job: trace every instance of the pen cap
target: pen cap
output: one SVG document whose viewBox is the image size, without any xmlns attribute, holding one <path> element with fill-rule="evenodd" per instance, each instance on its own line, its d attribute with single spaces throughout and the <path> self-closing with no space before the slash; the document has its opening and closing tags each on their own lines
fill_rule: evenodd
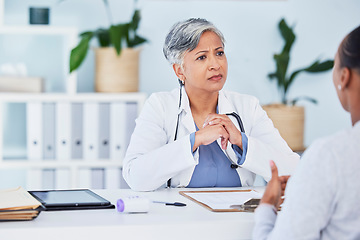
<svg viewBox="0 0 360 240">
<path fill-rule="evenodd" d="M 137 196 L 128 196 L 130 197 L 121 198 L 117 200 L 117 210 L 118 212 L 131 213 L 146 213 L 149 211 L 150 205 L 150 200 L 146 198 Z"/>
</svg>

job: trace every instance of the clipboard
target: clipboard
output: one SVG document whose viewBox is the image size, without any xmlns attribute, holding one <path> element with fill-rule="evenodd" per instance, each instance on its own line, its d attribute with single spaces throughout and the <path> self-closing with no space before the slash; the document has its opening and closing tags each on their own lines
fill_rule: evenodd
<svg viewBox="0 0 360 240">
<path fill-rule="evenodd" d="M 243 193 L 249 196 L 253 195 L 259 197 L 261 194 L 253 190 L 247 189 L 249 190 L 216 190 L 194 191 L 179 191 L 179 194 L 191 200 L 200 205 L 213 212 L 253 212 L 255 208 L 243 209 L 236 208 L 232 208 L 229 206 L 234 205 L 242 204 L 249 200 L 253 198 L 253 197 L 248 198 L 248 199 L 243 201 L 243 203 L 239 202 L 235 202 L 231 203 L 226 207 L 221 207 L 219 208 L 211 206 L 214 204 L 210 204 L 209 201 L 200 200 L 201 197 L 198 197 L 203 194 L 210 198 L 214 195 L 214 199 L 215 198 L 222 195 L 225 196 L 234 196 Z"/>
</svg>

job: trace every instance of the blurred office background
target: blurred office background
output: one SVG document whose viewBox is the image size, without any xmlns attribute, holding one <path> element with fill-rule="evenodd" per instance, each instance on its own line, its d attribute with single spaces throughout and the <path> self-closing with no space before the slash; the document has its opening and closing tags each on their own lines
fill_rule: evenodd
<svg viewBox="0 0 360 240">
<path fill-rule="evenodd" d="M 149 40 L 142 48 L 140 66 L 140 91 L 149 94 L 160 91 L 168 91 L 179 86 L 172 69 L 163 56 L 162 51 L 165 36 L 170 28 L 175 22 L 192 17 L 206 18 L 215 24 L 223 33 L 226 39 L 225 51 L 228 57 L 229 71 L 225 88 L 256 96 L 262 105 L 281 101 L 275 82 L 271 82 L 267 75 L 275 69 L 273 54 L 281 51 L 283 44 L 278 28 L 278 22 L 284 17 L 288 24 L 293 27 L 297 38 L 292 50 L 289 71 L 307 66 L 316 59 L 323 60 L 333 58 L 342 38 L 351 30 L 360 24 L 360 0 L 354 0 L 197 0 L 108 0 L 114 23 L 129 21 L 135 6 L 141 10 L 142 16 L 138 33 Z M 290 90 L 289 97 L 309 96 L 318 100 L 317 105 L 304 101 L 298 103 L 306 107 L 305 132 L 305 146 L 309 146 L 314 140 L 351 126 L 350 116 L 341 108 L 332 81 L 332 71 L 315 74 L 302 73 L 296 80 Z M 3 24 L 8 26 L 29 24 L 29 7 L 50 7 L 50 26 L 70 26 L 78 28 L 79 32 L 96 29 L 101 26 L 108 27 L 109 23 L 102 0 L 4 0 L 4 11 Z M 61 73 L 56 66 L 63 65 L 64 60 L 59 47 L 60 40 L 50 37 L 37 40 L 35 36 L 27 36 L 20 40 L 9 37 L 2 38 L 0 48 L 0 64 L 12 61 L 12 56 L 28 51 L 23 60 L 27 63 L 38 63 L 37 69 L 47 77 L 53 79 L 47 90 L 51 92 L 64 92 Z M 84 63 L 78 70 L 78 92 L 94 92 L 94 54 L 90 50 Z M 23 128 L 18 131 L 6 132 L 4 138 L 12 139 L 11 136 L 22 134 Z M 36 45 L 46 50 L 41 54 L 36 54 Z M 92 45 L 97 46 L 94 39 Z"/>
</svg>

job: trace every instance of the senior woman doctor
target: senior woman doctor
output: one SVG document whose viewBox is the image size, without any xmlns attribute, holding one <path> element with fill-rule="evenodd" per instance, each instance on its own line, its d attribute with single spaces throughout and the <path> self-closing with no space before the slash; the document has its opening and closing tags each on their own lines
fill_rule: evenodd
<svg viewBox="0 0 360 240">
<path fill-rule="evenodd" d="M 163 92 L 152 94 L 146 102 L 136 124 L 123 164 L 123 174 L 124 178 L 132 189 L 140 191 L 151 191 L 167 184 L 173 187 L 218 187 L 249 186 L 253 185 L 256 174 L 263 176 L 267 181 L 272 176 L 267 163 L 273 158 L 282 174 L 291 174 L 296 166 L 299 156 L 291 151 L 261 107 L 256 98 L 229 91 L 221 90 L 226 82 L 228 66 L 224 48 L 224 38 L 221 32 L 211 23 L 204 19 L 188 19 L 173 26 L 166 38 L 163 50 L 166 58 L 170 63 L 180 83 L 180 88 L 169 92 Z"/>
</svg>

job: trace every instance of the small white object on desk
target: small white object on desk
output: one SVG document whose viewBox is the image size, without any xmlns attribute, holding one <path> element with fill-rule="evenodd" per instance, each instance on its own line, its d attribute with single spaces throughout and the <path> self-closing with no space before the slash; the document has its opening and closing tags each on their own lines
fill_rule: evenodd
<svg viewBox="0 0 360 240">
<path fill-rule="evenodd" d="M 121 198 L 117 200 L 117 204 L 116 204 L 118 213 L 119 212 L 132 213 L 146 213 L 149 211 L 150 205 L 150 200 L 144 197 L 136 196 L 128 196 L 130 197 Z"/>
</svg>

